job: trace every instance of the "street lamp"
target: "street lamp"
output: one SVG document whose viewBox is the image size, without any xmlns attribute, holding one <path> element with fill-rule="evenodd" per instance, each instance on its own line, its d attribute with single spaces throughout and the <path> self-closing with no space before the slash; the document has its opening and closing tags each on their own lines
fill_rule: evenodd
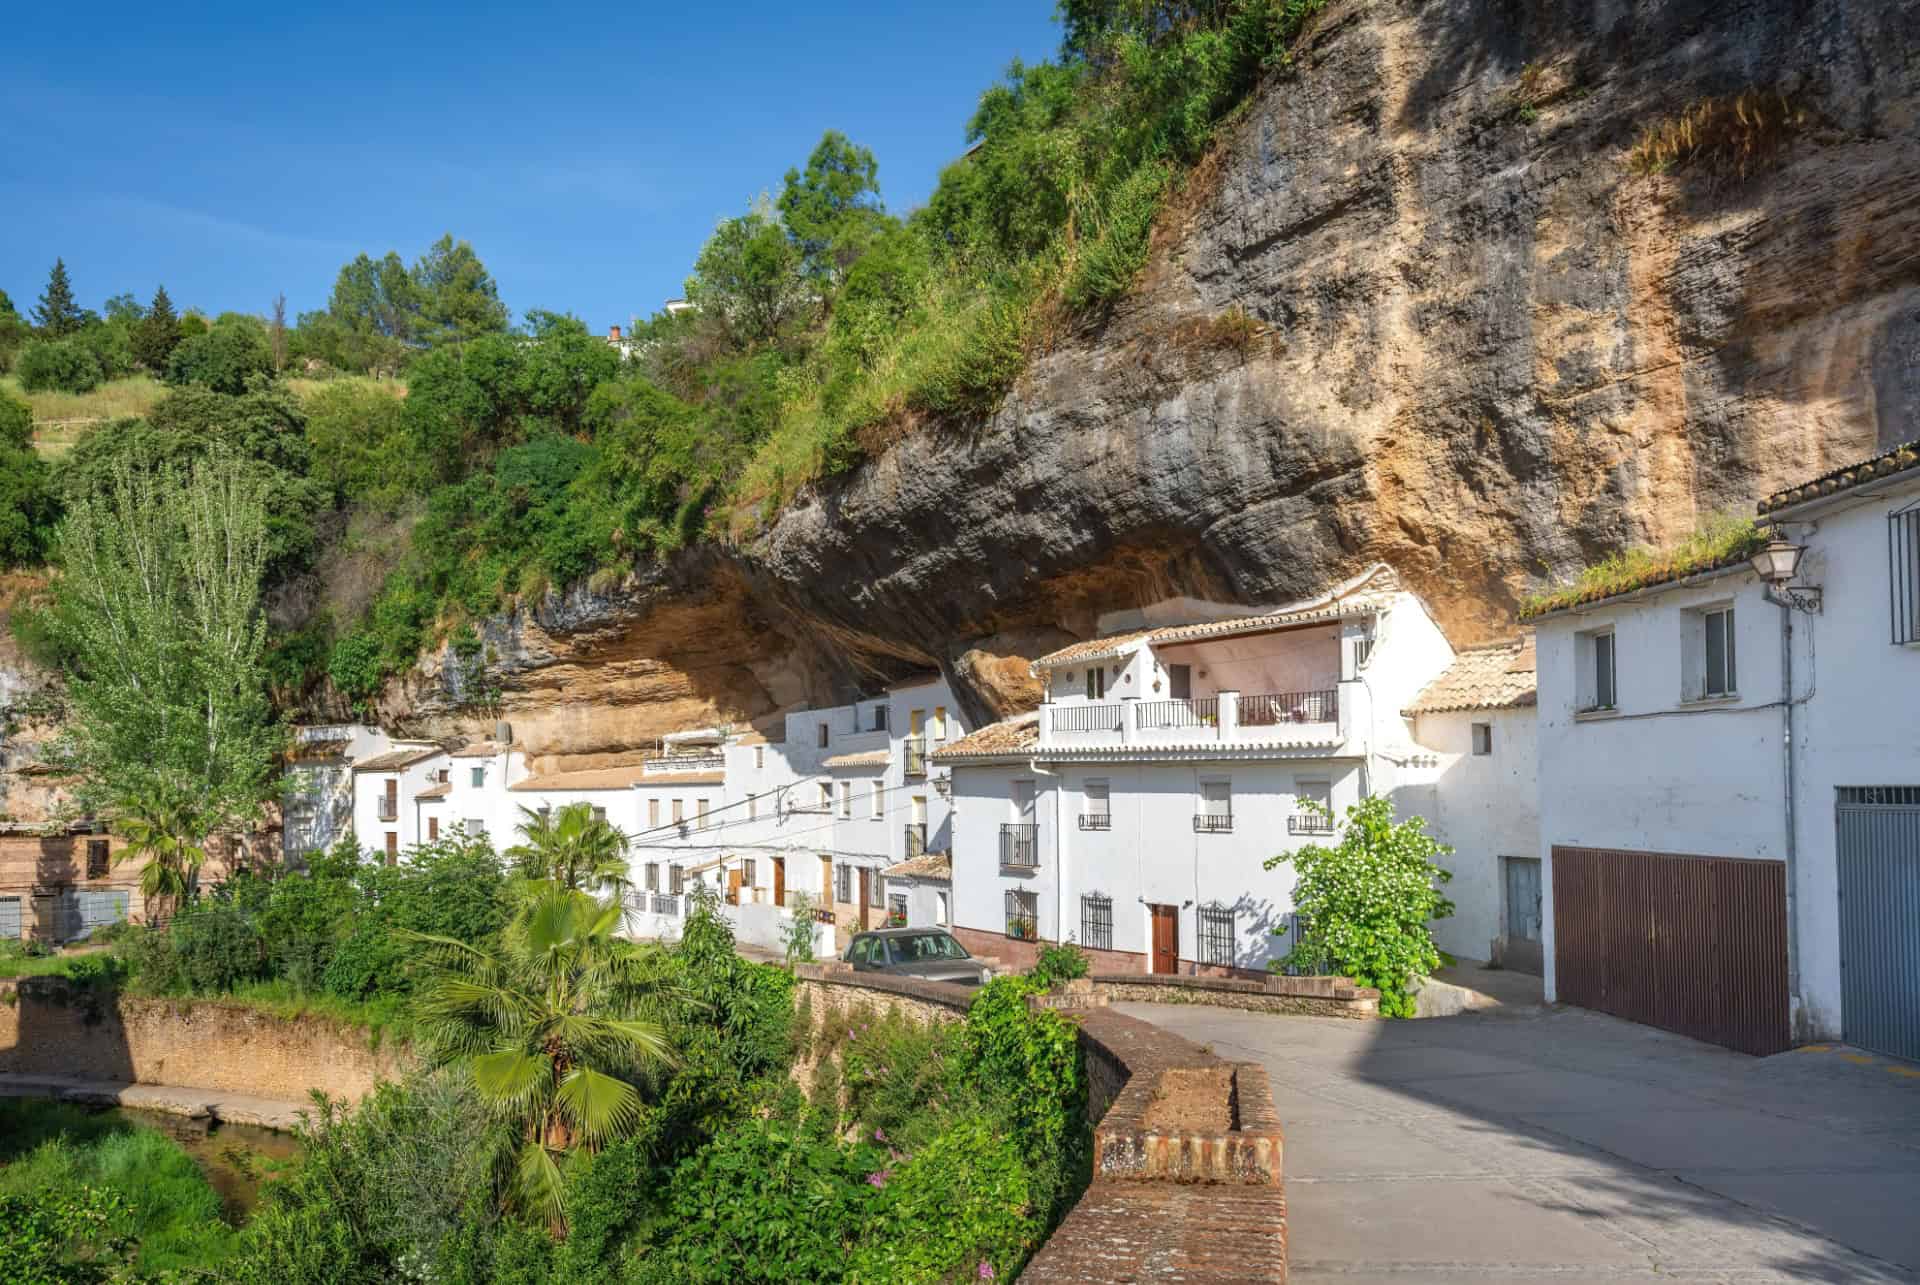
<svg viewBox="0 0 1920 1285">
<path fill-rule="evenodd" d="M 1765 584 L 1766 601 L 1801 612 L 1814 613 L 1820 611 L 1822 594 L 1819 587 L 1788 588 L 1788 584 L 1794 578 L 1806 549 L 1777 535 L 1752 555 L 1750 564 Z"/>
</svg>

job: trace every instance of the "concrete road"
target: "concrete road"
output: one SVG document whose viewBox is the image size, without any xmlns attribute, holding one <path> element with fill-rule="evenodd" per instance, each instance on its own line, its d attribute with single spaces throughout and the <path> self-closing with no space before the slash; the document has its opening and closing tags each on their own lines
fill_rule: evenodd
<svg viewBox="0 0 1920 1285">
<path fill-rule="evenodd" d="M 1760 1060 L 1578 1009 L 1386 1023 L 1279 1017 L 1194 1006 L 1128 1004 L 1115 1007 L 1209 1046 L 1221 1056 L 1266 1065 L 1284 1128 L 1290 1255 L 1294 1282 L 1738 1281 L 1817 1280 L 1860 1282 L 1920 1279 L 1920 1067 L 1829 1045 Z"/>
</svg>

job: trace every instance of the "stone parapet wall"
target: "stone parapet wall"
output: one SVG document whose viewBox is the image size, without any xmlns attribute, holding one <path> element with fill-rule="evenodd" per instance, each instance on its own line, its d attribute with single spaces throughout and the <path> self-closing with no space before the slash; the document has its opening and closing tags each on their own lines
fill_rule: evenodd
<svg viewBox="0 0 1920 1285">
<path fill-rule="evenodd" d="M 1082 981 L 1044 1001 L 1077 1026 L 1089 1082 L 1088 1114 L 1094 1127 L 1094 1181 L 1022 1273 L 1023 1281 L 1058 1282 L 1179 1280 L 1184 1282 L 1285 1281 L 1287 1272 L 1282 1132 L 1263 1067 L 1227 1062 L 1179 1036 L 1109 1009 L 1096 987 Z M 854 971 L 846 965 L 801 965 L 795 1003 L 808 1006 L 817 1031 L 833 1012 L 896 1012 L 924 1021 L 962 1021 L 975 991 L 969 988 Z"/>
<path fill-rule="evenodd" d="M 1338 977 L 1290 977 L 1271 975 L 1257 980 L 1237 978 L 1095 973 L 1090 977 L 1094 994 L 1112 1001 L 1199 1004 L 1287 1015 L 1368 1019 L 1378 1016 L 1378 991 Z"/>
<path fill-rule="evenodd" d="M 318 1017 L 283 1018 L 230 1002 L 150 998 L 93 991 L 56 977 L 0 981 L 0 1072 L 209 1089 L 288 1101 L 305 1101 L 312 1089 L 354 1101 L 366 1095 L 382 1079 L 397 1079 L 416 1064 L 410 1048 L 388 1044 L 373 1048 L 367 1030 Z"/>
</svg>

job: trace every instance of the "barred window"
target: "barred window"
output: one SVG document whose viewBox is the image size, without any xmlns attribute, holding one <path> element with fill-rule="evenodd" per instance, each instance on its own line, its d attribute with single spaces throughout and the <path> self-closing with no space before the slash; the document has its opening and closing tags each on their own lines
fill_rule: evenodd
<svg viewBox="0 0 1920 1285">
<path fill-rule="evenodd" d="M 645 867 L 645 890 L 649 893 L 657 893 L 659 889 L 659 862 L 648 862 Z"/>
<path fill-rule="evenodd" d="M 1035 940 L 1037 936 L 1037 894 L 1031 891 L 1008 889 L 1005 896 L 1006 936 L 1021 940 Z"/>
<path fill-rule="evenodd" d="M 853 900 L 852 885 L 852 867 L 844 863 L 835 864 L 835 901 L 847 904 Z"/>
<path fill-rule="evenodd" d="M 744 858 L 742 862 L 743 883 L 749 887 L 754 886 L 756 877 L 755 862 L 754 858 Z"/>
<path fill-rule="evenodd" d="M 677 896 L 681 895 L 684 889 L 684 872 L 681 866 L 673 865 L 669 867 L 669 891 L 671 895 Z"/>
<path fill-rule="evenodd" d="M 882 908 L 885 903 L 883 881 L 877 869 L 872 872 L 868 882 L 868 905 L 874 908 Z"/>
<path fill-rule="evenodd" d="M 1889 515 L 1889 539 L 1890 605 L 1892 617 L 1892 642 L 1897 645 L 1909 645 L 1920 641 L 1920 505 L 1911 505 Z"/>
<path fill-rule="evenodd" d="M 105 839 L 87 839 L 86 844 L 86 879 L 95 880 L 107 877 L 109 866 L 109 841 Z"/>
<path fill-rule="evenodd" d="M 596 806 L 592 808 L 592 818 L 595 822 L 604 823 L 607 819 L 607 809 L 603 806 Z"/>
<path fill-rule="evenodd" d="M 765 768 L 765 746 L 756 746 L 754 756 L 754 766 L 757 770 Z"/>
<path fill-rule="evenodd" d="M 1218 903 L 1202 906 L 1198 909 L 1200 948 L 1200 962 L 1204 964 L 1231 966 L 1236 964 L 1236 936 L 1233 910 Z"/>
<path fill-rule="evenodd" d="M 895 894 L 888 897 L 888 920 L 889 926 L 905 926 L 908 921 L 908 897 L 902 894 Z"/>
<path fill-rule="evenodd" d="M 1080 940 L 1082 945 L 1093 949 L 1112 950 L 1113 906 L 1111 898 L 1098 893 L 1081 897 L 1081 923 Z"/>
</svg>

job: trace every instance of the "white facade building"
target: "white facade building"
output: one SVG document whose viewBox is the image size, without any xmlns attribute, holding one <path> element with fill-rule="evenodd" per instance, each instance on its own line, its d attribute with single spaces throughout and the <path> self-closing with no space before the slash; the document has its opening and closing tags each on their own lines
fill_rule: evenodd
<svg viewBox="0 0 1920 1285">
<path fill-rule="evenodd" d="M 1899 1056 L 1920 1057 L 1920 964 L 1909 907 L 1920 907 L 1920 452 L 1911 446 L 1772 497 L 1761 506 L 1763 527 L 1802 557 L 1787 593 L 1772 590 L 1747 560 L 1550 612 L 1537 620 L 1547 994 L 1761 1053 L 1795 1040 L 1841 1038 Z M 1713 1005 L 1694 1013 L 1668 1006 L 1642 978 L 1712 992 Z M 1606 924 L 1626 915 L 1638 925 L 1635 933 L 1609 933 Z"/>
<path fill-rule="evenodd" d="M 1160 972 L 1261 970 L 1290 950 L 1292 870 L 1264 868 L 1268 858 L 1326 838 L 1332 829 L 1306 803 L 1328 805 L 1337 817 L 1366 795 L 1430 787 L 1440 757 L 1415 745 L 1403 711 L 1454 661 L 1454 651 L 1419 599 L 1401 588 L 1390 569 L 1381 565 L 1319 599 L 1251 617 L 1187 601 L 1100 621 L 1104 634 L 1035 661 L 1047 699 L 1034 714 L 985 728 L 932 756 L 952 770 L 953 929 L 972 950 L 1025 962 L 1036 941 L 1077 941 L 1105 968 Z"/>
<path fill-rule="evenodd" d="M 446 751 L 436 745 L 416 745 L 397 748 L 354 763 L 352 770 L 354 802 L 352 831 L 361 847 L 384 855 L 389 864 L 396 862 L 400 853 L 429 840 L 428 834 L 438 830 L 437 812 L 442 803 L 449 759 Z"/>
<path fill-rule="evenodd" d="M 396 744 L 384 730 L 363 724 L 299 725 L 292 730 L 290 761 L 282 777 L 282 846 L 285 859 L 298 863 L 311 853 L 326 850 L 355 829 L 354 764 L 392 752 Z M 428 748 L 423 741 L 412 747 Z"/>
</svg>

